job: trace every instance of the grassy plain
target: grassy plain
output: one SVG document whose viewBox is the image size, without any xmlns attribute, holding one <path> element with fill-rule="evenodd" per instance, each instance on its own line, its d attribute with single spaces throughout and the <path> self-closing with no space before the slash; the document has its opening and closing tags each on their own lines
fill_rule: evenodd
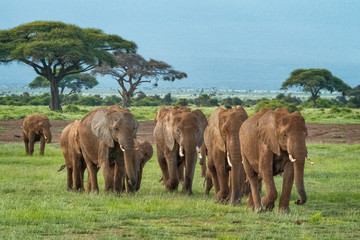
<svg viewBox="0 0 360 240">
<path fill-rule="evenodd" d="M 249 210 L 243 205 L 235 207 L 213 203 L 213 191 L 209 197 L 204 195 L 203 180 L 200 176 L 200 166 L 196 168 L 193 196 L 187 196 L 177 192 L 167 192 L 159 181 L 162 175 L 154 156 L 145 166 L 141 189 L 134 195 L 126 195 L 117 196 L 111 193 L 107 194 L 103 193 L 103 178 L 100 171 L 98 176 L 100 187 L 100 194 L 75 193 L 66 191 L 66 171 L 56 172 L 64 161 L 58 144 L 48 144 L 44 156 L 38 156 L 38 143 L 33 157 L 25 156 L 23 144 L 0 144 L 0 239 L 117 239 L 121 238 L 140 239 L 306 239 L 359 239 L 360 233 L 360 163 L 360 145 L 309 144 L 308 148 L 315 165 L 306 164 L 305 173 L 305 184 L 309 201 L 303 206 L 290 205 L 291 214 L 286 215 L 277 213 L 277 205 L 274 212 L 256 213 Z M 280 194 L 282 177 L 278 176 L 275 181 Z M 297 192 L 293 189 L 291 202 L 297 199 Z"/>
<path fill-rule="evenodd" d="M 58 112 L 50 111 L 48 107 L 44 106 L 10 106 L 0 105 L 0 120 L 15 119 L 22 119 L 31 114 L 40 113 L 47 115 L 52 120 L 73 120 L 80 119 L 86 115 L 89 112 L 96 107 L 91 107 L 79 106 L 80 111 L 76 112 L 66 112 L 68 111 Z M 331 109 L 323 109 L 305 108 L 301 112 L 307 122 L 316 123 L 339 124 L 360 124 L 360 109 L 339 108 Z M 138 121 L 152 120 L 155 118 L 156 112 L 159 107 L 131 107 L 130 110 Z M 210 116 L 216 107 L 200 107 L 206 116 Z M 254 115 L 254 107 L 245 108 L 249 116 Z M 191 106 L 192 109 L 197 109 L 197 106 Z"/>
</svg>

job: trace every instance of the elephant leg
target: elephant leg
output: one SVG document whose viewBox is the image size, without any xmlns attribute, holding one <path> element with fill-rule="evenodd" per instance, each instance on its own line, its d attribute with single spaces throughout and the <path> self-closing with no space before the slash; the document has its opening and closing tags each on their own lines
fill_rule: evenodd
<svg viewBox="0 0 360 240">
<path fill-rule="evenodd" d="M 254 211 L 255 206 L 252 195 L 251 191 L 251 187 L 249 185 L 248 187 L 244 187 L 246 188 L 245 193 L 245 195 L 248 195 L 247 200 L 247 207 L 253 209 Z M 261 194 L 261 189 L 262 183 L 261 185 L 262 180 L 260 179 L 258 179 L 258 193 Z M 247 183 L 250 184 L 250 183 L 251 182 Z M 250 189 L 247 189 L 248 188 Z"/>
<path fill-rule="evenodd" d="M 206 185 L 206 190 L 205 194 L 208 195 L 209 195 L 209 193 L 211 189 L 213 186 L 212 176 L 210 170 L 207 169 L 206 172 L 206 179 L 205 177 Z"/>
<path fill-rule="evenodd" d="M 179 181 L 183 182 L 184 180 L 184 167 L 185 163 L 183 160 L 178 167 L 179 173 L 178 172 L 179 176 Z"/>
<path fill-rule="evenodd" d="M 157 146 L 157 157 L 160 168 L 162 172 L 162 179 L 165 185 L 169 178 L 169 175 L 167 163 L 164 155 L 162 151 Z"/>
<path fill-rule="evenodd" d="M 125 180 L 126 176 L 125 169 L 125 165 L 124 161 L 118 161 L 120 162 L 116 162 L 114 168 L 114 189 L 117 194 L 119 194 L 125 190 Z"/>
<path fill-rule="evenodd" d="M 76 156 L 72 156 L 73 168 L 74 184 L 73 189 L 74 187 L 74 191 L 81 191 L 83 183 L 82 185 L 81 169 L 81 165 L 80 158 Z"/>
<path fill-rule="evenodd" d="M 277 198 L 277 192 L 274 181 L 273 172 L 273 161 L 267 161 L 268 158 L 272 159 L 272 153 L 270 154 L 263 154 L 263 156 L 260 156 L 259 169 L 260 174 L 262 177 L 265 185 L 266 193 L 266 194 L 261 200 L 262 205 L 265 209 L 266 210 L 270 210 L 270 211 L 274 208 L 274 204 Z M 263 161 L 261 160 L 264 159 Z"/>
<path fill-rule="evenodd" d="M 23 139 L 25 146 L 26 154 L 29 155 L 30 155 L 29 148 L 29 140 L 24 134 Z"/>
<path fill-rule="evenodd" d="M 228 198 L 229 194 L 229 172 L 226 168 L 225 162 L 226 157 L 225 154 L 218 154 L 220 155 L 216 157 L 220 160 L 221 159 L 225 161 L 218 161 L 216 164 L 217 176 L 219 183 L 219 188 L 220 186 L 219 192 L 216 193 L 216 201 L 221 202 L 226 202 Z"/>
<path fill-rule="evenodd" d="M 67 167 L 67 190 L 72 190 L 73 186 L 73 169 L 71 167 Z"/>
<path fill-rule="evenodd" d="M 207 175 L 206 174 L 207 169 L 206 164 L 202 164 L 204 165 L 201 165 L 201 176 L 202 178 L 206 178 Z"/>
<path fill-rule="evenodd" d="M 219 181 L 218 182 L 217 172 L 212 160 L 213 159 L 209 157 L 208 160 L 209 158 L 208 165 L 208 170 L 209 170 L 212 181 L 213 187 L 214 185 L 215 193 L 215 194 L 219 192 L 220 188 Z"/>
<path fill-rule="evenodd" d="M 289 213 L 290 212 L 289 205 L 291 192 L 294 180 L 294 167 L 293 163 L 289 162 L 288 161 L 285 165 L 283 179 L 282 193 L 280 198 L 279 207 L 279 212 Z"/>
<path fill-rule="evenodd" d="M 166 185 L 167 189 L 172 190 L 176 190 L 178 187 L 179 182 L 177 158 L 176 157 L 176 152 L 169 152 L 166 157 L 168 169 L 169 177 L 166 183 Z"/>
<path fill-rule="evenodd" d="M 34 149 L 35 138 L 34 134 L 31 134 L 29 137 L 29 154 L 27 155 L 33 155 Z"/>
<path fill-rule="evenodd" d="M 81 168 L 80 177 L 81 181 L 80 179 L 81 183 L 81 189 L 84 190 L 84 173 L 86 169 L 86 165 L 83 158 L 81 156 L 80 162 L 81 160 Z"/>
<path fill-rule="evenodd" d="M 97 173 L 98 169 L 96 165 L 92 163 L 88 164 L 87 163 L 88 175 L 88 181 L 87 188 L 88 192 L 99 192 L 98 184 L 97 179 Z"/>
<path fill-rule="evenodd" d="M 185 161 L 185 178 L 183 187 L 182 191 L 183 193 L 192 194 L 192 187 L 194 174 L 195 170 L 196 162 L 196 153 L 195 153 L 193 158 L 188 157 Z"/>
<path fill-rule="evenodd" d="M 40 150 L 39 154 L 42 155 L 44 155 L 45 145 L 46 140 L 45 140 L 44 136 L 41 136 L 40 141 Z"/>
<path fill-rule="evenodd" d="M 249 180 L 251 192 L 248 198 L 248 204 L 254 205 L 253 206 L 254 210 L 257 212 L 261 211 L 262 209 L 260 196 L 260 192 L 258 191 L 259 185 L 258 187 L 258 182 L 259 180 L 258 175 L 253 169 L 250 165 L 247 159 L 243 156 L 242 156 L 244 168 L 247 176 Z"/>
</svg>

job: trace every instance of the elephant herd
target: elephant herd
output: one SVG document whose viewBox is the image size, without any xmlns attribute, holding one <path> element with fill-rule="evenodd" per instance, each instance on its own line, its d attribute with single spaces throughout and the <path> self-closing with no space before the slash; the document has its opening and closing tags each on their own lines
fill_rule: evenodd
<svg viewBox="0 0 360 240">
<path fill-rule="evenodd" d="M 195 168 L 198 156 L 202 167 L 202 175 L 206 177 L 206 194 L 214 187 L 215 201 L 225 203 L 229 202 L 234 205 L 241 203 L 242 197 L 247 195 L 247 206 L 256 211 L 272 210 L 278 196 L 274 181 L 274 176 L 283 173 L 282 191 L 279 203 L 279 212 L 288 212 L 291 192 L 294 180 L 300 199 L 294 203 L 302 206 L 307 200 L 304 184 L 304 167 L 306 158 L 312 163 L 308 155 L 305 141 L 307 130 L 304 119 L 299 112 L 290 113 L 285 107 L 274 110 L 266 108 L 250 117 L 242 106 L 237 106 L 232 109 L 217 108 L 207 119 L 200 109 L 192 110 L 187 107 L 160 107 L 156 114 L 153 136 L 155 141 L 157 158 L 162 174 L 163 185 L 170 191 L 177 190 L 180 182 L 182 182 L 182 193 L 191 194 Z M 67 189 L 77 191 L 84 191 L 84 171 L 88 171 L 88 179 L 86 188 L 88 192 L 98 192 L 97 172 L 101 167 L 105 184 L 105 191 L 112 191 L 119 193 L 126 191 L 132 193 L 139 190 L 144 166 L 154 153 L 150 142 L 137 140 L 138 123 L 129 110 L 114 105 L 107 108 L 98 108 L 88 114 L 82 119 L 69 124 L 63 131 L 60 138 L 60 144 L 65 161 L 63 168 L 67 167 Z M 51 142 L 50 122 L 45 115 L 31 115 L 23 121 L 23 137 L 27 154 L 32 155 L 34 142 L 41 140 L 40 154 L 44 153 L 45 142 Z M 266 193 L 264 197 L 260 197 L 262 182 L 264 182 Z M 207 155 L 207 165 L 205 160 Z"/>
</svg>

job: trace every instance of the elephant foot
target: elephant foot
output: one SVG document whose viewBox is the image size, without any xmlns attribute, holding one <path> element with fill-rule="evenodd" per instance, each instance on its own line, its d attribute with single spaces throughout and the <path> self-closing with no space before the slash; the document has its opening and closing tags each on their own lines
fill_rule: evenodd
<svg viewBox="0 0 360 240">
<path fill-rule="evenodd" d="M 289 207 L 279 207 L 278 212 L 282 214 L 290 214 L 290 210 Z"/>
<path fill-rule="evenodd" d="M 229 198 L 227 197 L 225 197 L 219 194 L 216 194 L 215 197 L 214 202 L 215 200 L 215 203 L 227 204 L 229 202 Z"/>
<path fill-rule="evenodd" d="M 262 207 L 265 211 L 271 211 L 273 210 L 275 205 L 273 204 L 275 203 L 267 201 L 265 197 L 261 199 L 261 203 Z"/>
</svg>

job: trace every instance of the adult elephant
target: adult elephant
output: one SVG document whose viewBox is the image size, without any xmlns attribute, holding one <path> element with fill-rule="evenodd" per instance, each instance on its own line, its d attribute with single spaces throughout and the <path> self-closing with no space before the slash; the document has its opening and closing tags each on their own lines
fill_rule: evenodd
<svg viewBox="0 0 360 240">
<path fill-rule="evenodd" d="M 65 164 L 59 171 L 66 166 L 67 170 L 67 190 L 81 191 L 85 190 L 84 189 L 83 181 L 84 179 L 84 172 L 86 168 L 86 165 L 83 157 L 81 151 L 79 144 L 79 131 L 80 121 L 78 120 L 72 123 L 71 123 L 65 127 L 61 134 L 60 139 L 60 146 L 65 160 Z"/>
<path fill-rule="evenodd" d="M 174 190 L 178 188 L 179 180 L 183 172 L 183 165 L 185 168 L 185 177 L 182 191 L 185 193 L 192 194 L 192 185 L 195 167 L 197 159 L 197 155 L 203 142 L 203 133 L 207 124 L 206 116 L 199 109 L 192 111 L 188 108 L 180 107 L 169 108 L 161 107 L 156 114 L 155 123 L 154 136 L 157 152 L 157 157 L 163 176 L 163 182 L 168 190 Z"/>
<path fill-rule="evenodd" d="M 25 144 L 25 148 L 27 156 L 28 155 L 33 155 L 34 149 L 34 144 L 36 141 L 40 141 L 40 155 L 44 155 L 45 143 L 46 142 L 51 144 L 52 136 L 50 129 L 51 125 L 49 120 L 45 115 L 41 114 L 34 114 L 25 118 L 22 124 L 23 134 L 23 140 Z"/>
<path fill-rule="evenodd" d="M 211 174 L 213 183 L 215 190 L 215 201 L 220 202 L 227 202 L 230 196 L 231 205 L 239 203 L 244 192 L 244 185 L 246 178 L 242 162 L 241 156 L 239 134 L 240 127 L 248 117 L 246 112 L 243 107 L 237 106 L 236 108 L 228 109 L 217 108 L 208 119 L 208 125 L 205 131 L 204 136 L 208 157 L 208 169 Z M 230 177 L 231 192 L 230 194 L 229 179 L 229 172 L 231 168 Z M 209 186 L 207 186 L 207 193 L 209 189 Z"/>
<path fill-rule="evenodd" d="M 248 205 L 252 206 L 256 211 L 265 210 L 272 210 L 274 207 L 274 203 L 277 198 L 277 191 L 275 187 L 273 176 L 284 172 L 283 179 L 282 193 L 279 204 L 279 211 L 289 212 L 289 206 L 290 196 L 294 179 L 298 193 L 301 199 L 294 202 L 299 205 L 303 204 L 307 201 L 304 185 L 304 171 L 305 157 L 307 157 L 307 149 L 305 141 L 307 134 L 307 130 L 304 119 L 299 112 L 289 113 L 286 108 L 282 108 L 275 110 L 265 109 L 249 118 L 242 126 L 240 130 L 240 138 L 244 167 L 251 186 L 251 194 L 248 199 Z M 266 195 L 260 200 L 259 183 L 262 179 L 266 188 Z"/>
<path fill-rule="evenodd" d="M 82 153 L 86 163 L 89 174 L 90 182 L 88 191 L 98 191 L 97 174 L 98 167 L 101 166 L 105 182 L 105 191 L 114 190 L 119 193 L 122 191 L 122 182 L 125 178 L 123 169 L 126 168 L 126 173 L 129 178 L 130 192 L 135 192 L 137 179 L 137 170 L 139 167 L 139 161 L 134 161 L 133 157 L 135 149 L 134 139 L 136 138 L 138 123 L 128 109 L 121 109 L 116 105 L 108 108 L 100 108 L 91 112 L 82 119 L 79 126 L 80 146 Z M 109 166 L 114 163 L 114 170 Z M 123 153 L 124 161 L 120 160 Z"/>
</svg>

